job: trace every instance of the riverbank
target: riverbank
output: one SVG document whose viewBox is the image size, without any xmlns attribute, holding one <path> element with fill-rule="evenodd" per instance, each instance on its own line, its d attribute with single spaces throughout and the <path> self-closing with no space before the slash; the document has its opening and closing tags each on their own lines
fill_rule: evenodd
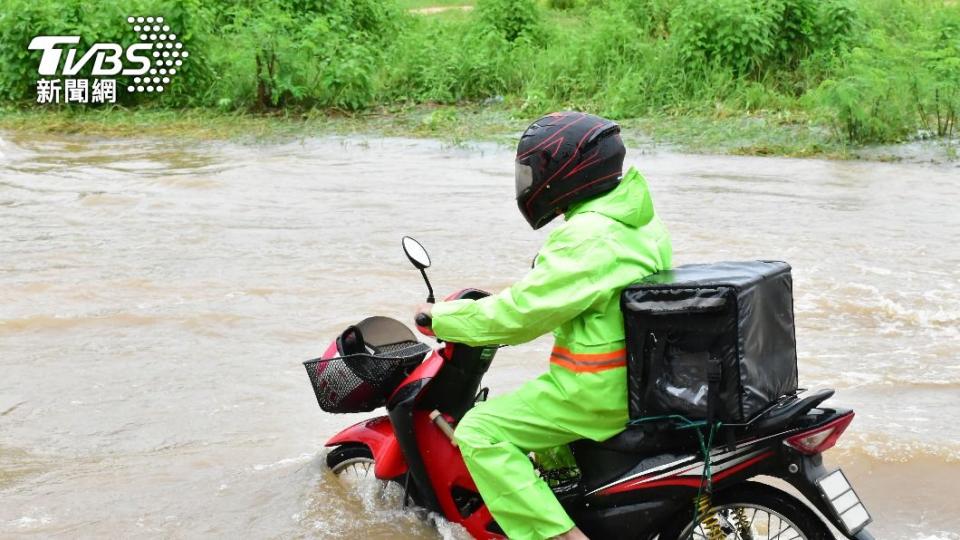
<svg viewBox="0 0 960 540">
<path fill-rule="evenodd" d="M 42 134 L 71 134 L 113 138 L 149 136 L 244 142 L 273 141 L 323 135 L 344 135 L 431 138 L 455 145 L 466 145 L 472 142 L 493 142 L 507 146 L 514 145 L 519 134 L 538 113 L 500 102 L 491 104 L 470 104 L 459 106 L 423 105 L 400 108 L 378 108 L 358 113 L 323 112 L 260 114 L 221 112 L 199 109 L 175 110 L 158 109 L 64 110 L 22 110 L 0 111 L 0 130 L 8 130 L 23 136 Z M 958 141 L 934 140 L 879 146 L 854 145 L 843 142 L 828 129 L 800 116 L 777 114 L 721 114 L 711 116 L 652 116 L 620 120 L 627 145 L 638 148 L 665 148 L 689 153 L 798 157 L 817 157 L 831 159 L 865 159 L 873 161 L 952 162 L 958 159 Z"/>
</svg>

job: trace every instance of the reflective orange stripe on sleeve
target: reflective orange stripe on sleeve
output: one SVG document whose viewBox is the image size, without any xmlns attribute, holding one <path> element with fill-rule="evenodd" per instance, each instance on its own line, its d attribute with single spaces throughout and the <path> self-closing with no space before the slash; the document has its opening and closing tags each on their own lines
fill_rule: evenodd
<svg viewBox="0 0 960 540">
<path fill-rule="evenodd" d="M 554 347 L 551 354 L 551 362 L 575 372 L 596 372 L 614 368 L 626 366 L 626 350 L 622 349 L 606 353 L 573 353 L 566 349 L 559 347 Z"/>
</svg>

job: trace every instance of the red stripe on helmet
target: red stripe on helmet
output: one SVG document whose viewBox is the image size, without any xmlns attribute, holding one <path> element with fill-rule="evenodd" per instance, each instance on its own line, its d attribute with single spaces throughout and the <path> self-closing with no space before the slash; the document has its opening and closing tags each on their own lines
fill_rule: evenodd
<svg viewBox="0 0 960 540">
<path fill-rule="evenodd" d="M 520 155 L 515 159 L 519 160 L 530 155 L 535 152 L 541 150 L 549 144 L 554 142 L 561 133 L 586 117 L 586 115 L 582 113 L 573 113 L 560 116 L 562 117 L 571 117 L 575 114 L 579 116 L 569 122 L 538 145 L 532 148 L 526 152 Z M 562 142 L 563 138 L 561 136 L 560 141 Z"/>
<path fill-rule="evenodd" d="M 580 149 L 593 132 L 603 125 L 602 122 L 595 125 L 588 130 L 584 134 L 578 142 L 572 154 L 564 164 L 560 166 L 557 170 L 545 183 L 549 183 L 551 181 L 562 171 L 578 156 Z"/>
<path fill-rule="evenodd" d="M 542 190 L 546 188 L 554 178 L 562 172 L 571 163 L 573 159 L 577 157 L 582 146 L 589 138 L 592 133 L 603 126 L 605 122 L 599 122 L 585 132 L 571 155 L 565 163 L 555 171 L 553 175 L 541 184 L 539 188 L 534 192 L 526 202 L 525 207 L 529 210 L 530 206 L 537 198 Z M 571 174 L 567 173 L 563 178 L 567 178 Z M 572 123 L 562 129 L 574 124 Z"/>
<path fill-rule="evenodd" d="M 599 161 L 598 157 L 600 152 L 599 149 L 593 151 L 593 153 L 586 157 L 584 161 L 579 164 L 566 174 L 564 177 L 565 178 L 577 173 Z"/>
<path fill-rule="evenodd" d="M 549 202 L 553 204 L 574 194 L 592 185 L 608 179 L 613 177 L 622 175 L 622 170 L 615 173 L 601 177 L 584 184 L 573 190 Z"/>
</svg>

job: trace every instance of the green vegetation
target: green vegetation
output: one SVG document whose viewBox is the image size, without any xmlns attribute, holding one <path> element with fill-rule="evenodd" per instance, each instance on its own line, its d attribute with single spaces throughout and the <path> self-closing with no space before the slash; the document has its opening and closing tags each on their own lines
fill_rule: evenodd
<svg viewBox="0 0 960 540">
<path fill-rule="evenodd" d="M 82 0 L 8 0 L 0 19 L 0 96 L 8 112 L 0 125 L 17 125 L 34 107 L 38 54 L 25 46 L 37 34 L 79 34 L 84 48 L 103 40 L 129 44 L 136 39 L 125 20 L 128 15 L 163 15 L 191 55 L 164 95 L 119 93 L 120 107 L 155 112 L 151 118 L 164 118 L 164 111 L 191 109 L 196 117 L 218 116 L 255 122 L 249 115 L 333 123 L 351 130 L 365 123 L 393 134 L 397 125 L 415 134 L 439 134 L 456 139 L 512 133 L 532 117 L 555 109 L 582 109 L 613 117 L 658 139 L 746 153 L 843 154 L 845 145 L 897 142 L 920 137 L 955 138 L 960 107 L 960 5 L 954 0 L 482 0 L 473 2 L 414 0 L 141 0 L 93 3 Z M 418 14 L 410 10 L 466 5 L 476 9 Z M 90 122 L 89 110 L 77 114 Z"/>
<path fill-rule="evenodd" d="M 474 4 L 474 0 L 396 0 L 399 7 L 405 10 L 430 8 L 441 7 L 450 7 L 471 6 Z"/>
</svg>

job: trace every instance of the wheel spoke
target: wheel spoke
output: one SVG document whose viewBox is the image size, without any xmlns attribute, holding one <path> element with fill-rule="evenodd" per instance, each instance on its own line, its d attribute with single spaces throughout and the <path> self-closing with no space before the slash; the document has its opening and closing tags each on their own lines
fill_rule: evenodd
<svg viewBox="0 0 960 540">
<path fill-rule="evenodd" d="M 714 508 L 712 516 L 718 521 L 724 540 L 807 540 L 804 532 L 798 529 L 796 525 L 785 516 L 762 505 L 740 503 Z M 706 523 L 708 516 L 700 516 L 700 522 L 690 528 L 687 537 L 691 540 L 713 540 Z M 746 511 L 751 512 L 748 519 Z"/>
<path fill-rule="evenodd" d="M 770 540 L 776 540 L 780 538 L 783 534 L 794 529 L 788 522 L 785 528 L 778 528 L 777 535 Z M 783 520 L 778 516 L 779 525 L 783 525 Z"/>
<path fill-rule="evenodd" d="M 785 516 L 760 504 L 747 503 L 715 507 L 710 514 L 700 516 L 700 522 L 687 528 L 686 539 L 691 540 L 715 540 L 712 531 L 714 526 L 708 526 L 708 518 L 715 518 L 722 539 L 727 540 L 809 540 L 804 532 Z"/>
</svg>

